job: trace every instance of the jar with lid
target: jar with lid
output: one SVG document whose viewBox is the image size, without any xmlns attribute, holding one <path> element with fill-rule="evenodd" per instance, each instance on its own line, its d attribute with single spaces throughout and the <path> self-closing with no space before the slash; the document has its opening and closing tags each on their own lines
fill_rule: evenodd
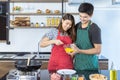
<svg viewBox="0 0 120 80">
<path fill-rule="evenodd" d="M 34 23 L 32 21 L 30 25 L 32 27 L 34 27 Z"/>
<path fill-rule="evenodd" d="M 42 21 L 40 25 L 42 27 L 44 27 L 45 25 Z"/>
<path fill-rule="evenodd" d="M 51 26 L 51 18 L 49 17 L 47 17 L 47 26 Z"/>
<path fill-rule="evenodd" d="M 35 27 L 39 27 L 39 23 L 37 22 L 36 21 Z"/>
<path fill-rule="evenodd" d="M 51 26 L 55 26 L 55 18 L 53 16 L 51 19 Z"/>
<path fill-rule="evenodd" d="M 60 19 L 61 18 L 57 17 L 55 19 L 55 26 L 58 26 L 60 21 Z"/>
</svg>

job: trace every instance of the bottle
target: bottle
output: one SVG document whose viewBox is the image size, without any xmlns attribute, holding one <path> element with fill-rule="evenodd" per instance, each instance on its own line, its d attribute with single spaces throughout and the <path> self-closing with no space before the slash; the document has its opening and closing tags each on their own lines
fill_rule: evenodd
<svg viewBox="0 0 120 80">
<path fill-rule="evenodd" d="M 59 24 L 59 17 L 56 17 L 55 20 L 55 26 L 57 27 Z"/>
<path fill-rule="evenodd" d="M 55 20 L 53 16 L 51 19 L 51 26 L 54 26 Z"/>
<path fill-rule="evenodd" d="M 51 24 L 50 17 L 48 17 L 47 20 L 47 26 L 50 26 Z"/>
<path fill-rule="evenodd" d="M 35 25 L 37 27 L 39 27 L 39 23 L 37 21 Z"/>
<path fill-rule="evenodd" d="M 111 65 L 110 76 L 110 80 L 117 80 L 117 72 L 114 68 L 114 66 L 113 61 Z"/>
<path fill-rule="evenodd" d="M 32 21 L 30 26 L 33 27 L 34 27 L 34 23 Z"/>
<path fill-rule="evenodd" d="M 60 18 L 58 17 L 57 16 L 57 21 L 56 25 L 58 26 L 60 22 Z"/>
<path fill-rule="evenodd" d="M 40 25 L 42 27 L 44 27 L 45 25 L 42 21 Z"/>
</svg>

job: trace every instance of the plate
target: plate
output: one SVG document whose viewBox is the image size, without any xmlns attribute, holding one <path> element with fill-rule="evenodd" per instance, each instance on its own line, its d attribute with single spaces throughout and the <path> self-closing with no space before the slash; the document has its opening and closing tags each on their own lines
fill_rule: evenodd
<svg viewBox="0 0 120 80">
<path fill-rule="evenodd" d="M 57 71 L 58 74 L 65 75 L 71 75 L 76 73 L 76 71 L 71 69 L 61 69 Z"/>
</svg>

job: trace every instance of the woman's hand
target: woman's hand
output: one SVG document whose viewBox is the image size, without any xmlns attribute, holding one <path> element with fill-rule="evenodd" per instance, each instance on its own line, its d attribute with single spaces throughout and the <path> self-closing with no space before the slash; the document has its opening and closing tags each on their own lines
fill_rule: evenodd
<svg viewBox="0 0 120 80">
<path fill-rule="evenodd" d="M 40 45 L 42 47 L 46 47 L 50 45 L 55 45 L 53 44 L 57 45 L 60 45 L 64 43 L 60 40 L 51 40 L 47 37 L 45 37 L 41 40 Z"/>
<path fill-rule="evenodd" d="M 64 43 L 60 40 L 54 40 L 55 45 L 62 45 Z"/>
<path fill-rule="evenodd" d="M 52 75 L 51 73 L 50 80 L 61 80 L 61 76 L 59 74 L 55 73 L 53 73 Z"/>
</svg>

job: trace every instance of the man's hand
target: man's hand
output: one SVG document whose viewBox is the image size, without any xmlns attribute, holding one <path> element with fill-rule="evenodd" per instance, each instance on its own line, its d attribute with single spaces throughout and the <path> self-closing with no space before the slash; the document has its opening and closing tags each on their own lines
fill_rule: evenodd
<svg viewBox="0 0 120 80">
<path fill-rule="evenodd" d="M 73 49 L 73 52 L 69 53 L 72 55 L 76 55 L 74 54 L 79 53 L 80 49 L 74 44 L 71 44 L 71 48 Z"/>
</svg>

